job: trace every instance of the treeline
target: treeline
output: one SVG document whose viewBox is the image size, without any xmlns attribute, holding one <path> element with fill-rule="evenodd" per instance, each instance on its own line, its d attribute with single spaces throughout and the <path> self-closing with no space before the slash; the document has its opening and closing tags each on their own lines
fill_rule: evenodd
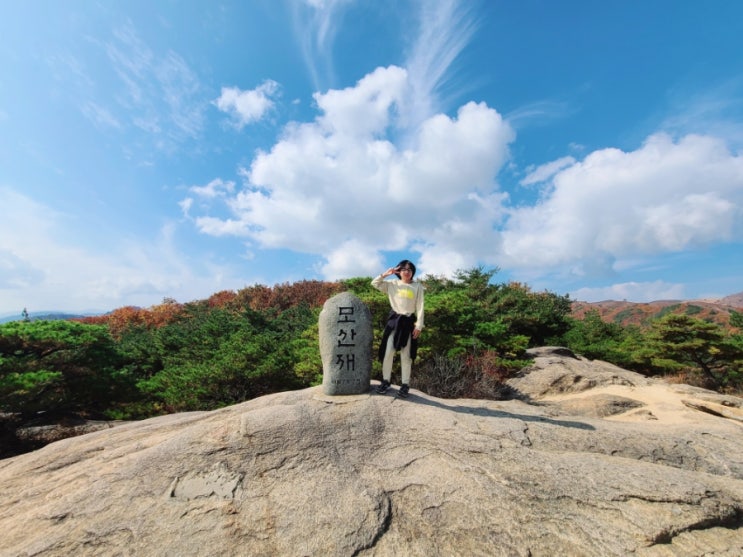
<svg viewBox="0 0 743 557">
<path fill-rule="evenodd" d="M 257 286 L 214 294 L 210 299 L 181 304 L 171 299 L 149 309 L 123 307 L 104 316 L 67 321 L 18 321 L 0 325 L 0 412 L 24 417 L 76 415 L 89 418 L 136 419 L 170 412 L 213 409 L 274 392 L 320 384 L 323 375 L 318 342 L 318 317 L 324 301 L 338 292 L 350 290 L 369 306 L 375 323 L 376 347 L 389 308 L 385 296 L 372 288 L 368 277 L 335 282 L 305 281 L 271 287 Z M 569 297 L 534 291 L 520 283 L 493 283 L 494 271 L 477 268 L 459 272 L 453 279 L 431 276 L 422 279 L 426 287 L 426 322 L 411 385 L 435 396 L 500 398 L 505 396 L 504 381 L 528 363 L 523 354 L 529 346 L 564 345 L 591 359 L 601 359 L 647 375 L 679 375 L 686 382 L 734 393 L 743 389 L 743 317 L 733 313 L 733 332 L 687 315 L 666 315 L 646 330 L 603 322 L 596 312 L 574 320 Z"/>
</svg>

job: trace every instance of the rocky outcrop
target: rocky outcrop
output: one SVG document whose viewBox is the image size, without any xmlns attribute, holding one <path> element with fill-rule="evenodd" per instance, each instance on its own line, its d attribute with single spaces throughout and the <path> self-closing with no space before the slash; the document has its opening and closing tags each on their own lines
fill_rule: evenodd
<svg viewBox="0 0 743 557">
<path fill-rule="evenodd" d="M 74 416 L 52 417 L 43 416 L 40 420 L 24 420 L 20 414 L 14 414 L 0 413 L 0 460 L 38 449 L 50 443 L 64 439 L 114 427 L 125 422 L 122 421 L 110 421 L 90 420 Z"/>
<path fill-rule="evenodd" d="M 408 400 L 373 394 L 328 397 L 318 388 L 276 394 L 212 412 L 175 414 L 55 442 L 35 452 L 0 461 L 0 555 L 159 555 L 366 555 L 370 556 L 405 555 L 574 555 L 743 555 L 743 425 L 735 418 L 743 400 L 665 384 L 568 354 L 544 352 L 510 386 L 523 395 L 522 401 L 440 400 L 413 390 Z M 734 418 L 695 409 L 694 404 L 726 408 Z"/>
</svg>

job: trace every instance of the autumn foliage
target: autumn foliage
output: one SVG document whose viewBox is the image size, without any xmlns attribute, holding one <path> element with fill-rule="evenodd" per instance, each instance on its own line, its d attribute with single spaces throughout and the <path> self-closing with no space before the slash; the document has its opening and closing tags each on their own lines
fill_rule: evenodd
<svg viewBox="0 0 743 557">
<path fill-rule="evenodd" d="M 171 299 L 166 299 L 160 304 L 145 309 L 132 306 L 126 306 L 116 309 L 106 315 L 81 318 L 76 320 L 83 323 L 106 325 L 113 336 L 118 337 L 128 328 L 134 326 L 142 326 L 150 328 L 157 328 L 171 323 L 183 314 L 184 306 Z"/>
</svg>

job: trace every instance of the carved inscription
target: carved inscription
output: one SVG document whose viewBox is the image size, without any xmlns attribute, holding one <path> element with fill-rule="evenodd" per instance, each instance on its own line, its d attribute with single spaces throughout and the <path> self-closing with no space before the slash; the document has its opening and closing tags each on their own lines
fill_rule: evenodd
<svg viewBox="0 0 743 557">
<path fill-rule="evenodd" d="M 320 347 L 323 364 L 323 392 L 328 395 L 337 395 L 360 394 L 368 391 L 370 383 L 372 358 L 372 324 L 369 310 L 356 296 L 348 292 L 344 292 L 333 297 L 326 302 L 320 315 Z"/>
</svg>

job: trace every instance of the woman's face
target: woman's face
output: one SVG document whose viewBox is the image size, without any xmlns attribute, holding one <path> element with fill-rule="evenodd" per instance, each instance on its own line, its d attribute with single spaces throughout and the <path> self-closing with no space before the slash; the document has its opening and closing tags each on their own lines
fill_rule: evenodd
<svg viewBox="0 0 743 557">
<path fill-rule="evenodd" d="M 400 276 L 403 282 L 407 283 L 411 283 L 413 276 L 413 272 L 412 268 L 407 265 L 403 265 L 399 270 Z"/>
</svg>

